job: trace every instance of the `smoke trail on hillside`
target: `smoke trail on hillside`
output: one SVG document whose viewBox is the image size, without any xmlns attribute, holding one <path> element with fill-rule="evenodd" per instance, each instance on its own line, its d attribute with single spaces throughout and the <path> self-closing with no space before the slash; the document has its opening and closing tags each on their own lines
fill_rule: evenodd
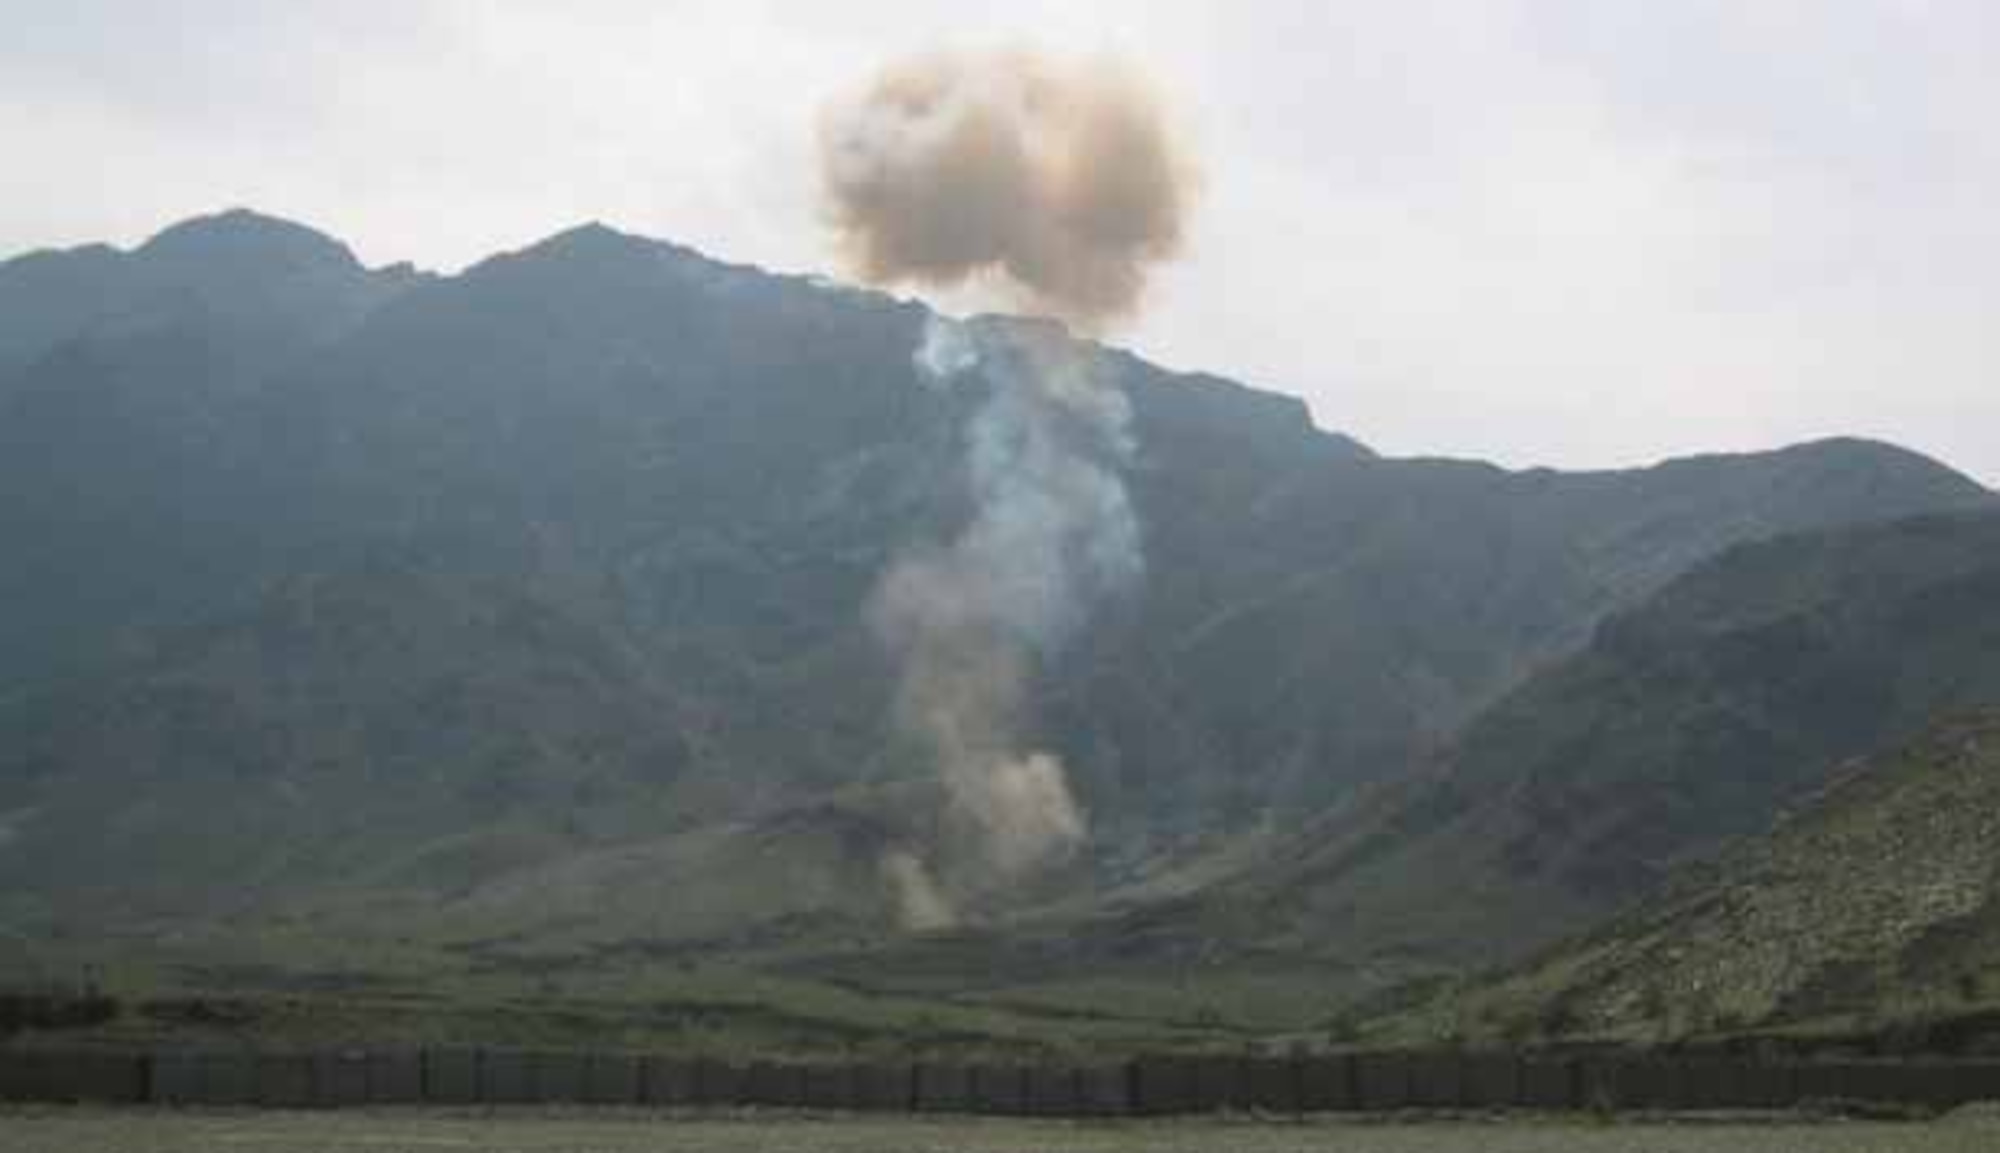
<svg viewBox="0 0 2000 1153">
<path fill-rule="evenodd" d="M 910 548 L 880 579 L 871 606 L 871 623 L 899 664 L 896 721 L 933 755 L 946 790 L 948 827 L 965 831 L 979 856 L 979 881 L 1005 883 L 1071 856 L 1085 839 L 1087 825 L 1060 758 L 1023 740 L 1028 679 L 1075 635 L 1095 603 L 1137 581 L 1144 569 L 1139 526 L 1119 471 L 1132 449 L 1125 396 L 1107 381 L 1087 348 L 1053 327 L 993 321 L 964 323 L 933 317 L 914 361 L 938 385 L 984 387 L 984 397 L 967 422 L 965 477 L 974 512 L 955 536 Z M 909 925 L 936 924 L 935 880 L 912 854 L 892 875 Z"/>
<path fill-rule="evenodd" d="M 993 321 L 958 322 L 933 317 L 912 361 L 932 385 L 983 389 L 965 430 L 971 517 L 953 536 L 910 548 L 882 575 L 871 604 L 871 624 L 899 665 L 896 722 L 934 758 L 946 798 L 944 845 L 899 849 L 883 859 L 883 873 L 913 929 L 938 928 L 956 920 L 954 894 L 940 877 L 973 892 L 1013 882 L 1074 855 L 1088 832 L 1062 760 L 1026 741 L 1029 680 L 1076 635 L 1095 603 L 1137 581 L 1145 570 L 1139 529 L 1121 473 L 1133 450 L 1128 402 L 1093 350 L 1055 324 Z M 939 54 L 886 70 L 855 98 L 831 109 L 824 125 L 823 162 L 829 220 L 854 271 L 871 282 L 974 283 L 1004 292 L 1015 304 L 1095 331 L 1139 306 L 1150 266 L 1178 251 L 1189 174 L 1151 94 L 1131 72 L 1112 61 L 1056 61 L 1020 51 L 974 56 Z"/>
</svg>

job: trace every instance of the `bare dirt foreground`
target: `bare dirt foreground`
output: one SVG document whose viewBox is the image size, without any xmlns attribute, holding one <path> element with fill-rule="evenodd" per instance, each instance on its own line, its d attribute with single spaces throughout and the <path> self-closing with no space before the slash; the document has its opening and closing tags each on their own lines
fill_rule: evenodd
<svg viewBox="0 0 2000 1153">
<path fill-rule="evenodd" d="M 1198 1121 L 1162 1123 L 1045 1123 L 972 1120 L 717 1119 L 693 1120 L 599 1113 L 391 1111 L 341 1114 L 250 1112 L 167 1113 L 138 1110 L 0 1110 L 0 1153 L 432 1153 L 455 1150 L 501 1153 L 1002 1153 L 1583 1153 L 1711 1153 L 1725 1150 L 1788 1153 L 1990 1153 L 2000 1148 L 2000 1123 L 1990 1116 L 1952 1118 L 1924 1124 L 1809 1123 L 1595 1123 L 1585 1120 L 1464 1121 L 1423 1123 L 1334 1122 L 1298 1124 Z"/>
</svg>

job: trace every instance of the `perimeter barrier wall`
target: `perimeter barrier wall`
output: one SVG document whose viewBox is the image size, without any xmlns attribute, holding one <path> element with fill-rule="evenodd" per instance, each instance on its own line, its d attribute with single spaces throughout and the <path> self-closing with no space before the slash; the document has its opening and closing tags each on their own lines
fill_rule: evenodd
<svg viewBox="0 0 2000 1153">
<path fill-rule="evenodd" d="M 1769 1110 L 1825 1102 L 1874 1103 L 1940 1110 L 1976 1101 L 2000 1101 L 2000 1060 L 1760 1059 L 1629 1052 L 1562 1055 L 1499 1052 L 1387 1051 L 1287 1058 L 1177 1055 L 1110 1063 L 968 1064 L 929 1061 L 849 1063 L 755 1062 L 641 1054 L 450 1048 L 279 1052 L 236 1050 L 165 1050 L 149 1053 L 67 1051 L 0 1047 L 0 1101 L 17 1102 L 304 1109 L 407 1105 L 582 1105 L 982 1114 L 1079 1118 L 1241 1112 L 1280 1115 L 1417 1110 Z"/>
</svg>

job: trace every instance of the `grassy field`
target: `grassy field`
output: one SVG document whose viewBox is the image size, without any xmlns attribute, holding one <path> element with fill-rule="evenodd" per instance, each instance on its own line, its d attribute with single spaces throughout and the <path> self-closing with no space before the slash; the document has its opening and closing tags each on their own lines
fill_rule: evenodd
<svg viewBox="0 0 2000 1153">
<path fill-rule="evenodd" d="M 900 1056 L 912 1054 L 1023 1058 L 1050 1053 L 1082 1057 L 1187 1049 L 1239 1051 L 1261 1038 L 1309 1030 L 1332 1015 L 1326 980 L 1311 971 L 1205 969 L 1127 974 L 1116 979 L 1043 971 L 939 944 L 902 954 L 661 956 L 637 950 L 532 954 L 523 946 L 468 954 L 422 940 L 386 941 L 360 933 L 338 940 L 323 929 L 266 929 L 134 942 L 75 941 L 39 944 L 33 965 L 0 949 L 0 988 L 66 988 L 81 974 L 92 973 L 123 1008 L 117 1020 L 72 1039 L 124 1045 L 249 1042 L 281 1046 L 436 1044 L 616 1048 L 726 1056 Z"/>
<path fill-rule="evenodd" d="M 364 1114 L 198 1113 L 92 1110 L 0 1111 L 0 1153 L 390 1153 L 459 1149 L 491 1153 L 959 1153 L 1438 1153 L 1708 1153 L 1736 1150 L 1777 1153 L 1985 1153 L 2000 1146 L 2000 1120 L 1956 1118 L 1923 1124 L 1768 1123 L 1601 1124 L 1575 1120 L 1506 1122 L 1266 1124 L 1221 1121 L 1111 1124 L 738 1118 L 689 1120 L 638 1114 L 381 1112 Z"/>
</svg>

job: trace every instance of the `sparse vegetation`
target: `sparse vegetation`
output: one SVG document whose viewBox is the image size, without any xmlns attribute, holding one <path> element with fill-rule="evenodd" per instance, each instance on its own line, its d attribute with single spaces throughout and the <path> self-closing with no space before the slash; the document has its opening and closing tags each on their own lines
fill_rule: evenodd
<svg viewBox="0 0 2000 1153">
<path fill-rule="evenodd" d="M 1528 1006 L 1541 1006 L 1541 1033 L 1663 1042 L 1698 1041 L 1753 1034 L 1895 1054 L 1976 1051 L 2000 1033 L 2000 1013 L 1984 1001 L 1982 974 L 2000 958 L 1999 891 L 2000 711 L 1987 710 L 1944 721 L 1909 746 L 1852 770 L 1813 804 L 1788 818 L 1768 840 L 1748 843 L 1718 867 L 1695 874 L 1663 903 L 1643 908 L 1512 974 L 1466 994 L 1485 1008 L 1480 1019 L 1509 1018 Z M 1443 1009 L 1419 1003 L 1398 1028 L 1413 1031 Z"/>
<path fill-rule="evenodd" d="M 122 1009 L 118 999 L 94 988 L 76 992 L 0 992 L 0 1040 L 19 1033 L 90 1029 L 103 1026 L 117 1019 Z"/>
</svg>

